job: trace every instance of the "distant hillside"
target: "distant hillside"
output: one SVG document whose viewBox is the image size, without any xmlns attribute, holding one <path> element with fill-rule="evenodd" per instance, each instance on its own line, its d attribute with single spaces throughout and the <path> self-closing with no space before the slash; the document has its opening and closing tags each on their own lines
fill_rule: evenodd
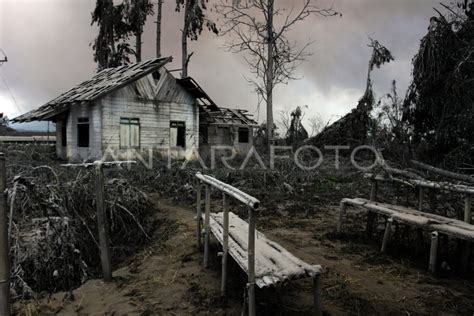
<svg viewBox="0 0 474 316">
<path fill-rule="evenodd" d="M 7 126 L 1 126 L 0 124 L 0 136 L 47 136 L 49 132 L 41 131 L 19 130 L 17 130 Z M 55 135 L 55 132 L 50 132 L 49 135 Z"/>
</svg>

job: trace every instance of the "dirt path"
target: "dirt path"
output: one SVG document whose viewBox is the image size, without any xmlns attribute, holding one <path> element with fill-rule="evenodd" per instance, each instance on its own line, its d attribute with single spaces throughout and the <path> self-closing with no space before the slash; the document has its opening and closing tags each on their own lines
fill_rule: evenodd
<svg viewBox="0 0 474 316">
<path fill-rule="evenodd" d="M 18 309 L 22 309 L 24 315 L 55 313 L 62 315 L 240 315 L 246 276 L 231 259 L 228 302 L 223 302 L 220 297 L 220 260 L 217 256 L 219 245 L 213 244 L 210 267 L 206 270 L 201 267 L 202 255 L 196 250 L 194 213 L 191 206 L 181 206 L 172 201 L 153 196 L 157 209 L 157 219 L 165 219 L 168 224 L 154 232 L 152 243 L 114 273 L 114 282 L 106 285 L 100 280 L 90 280 L 71 294 L 59 293 L 45 299 L 15 304 Z M 323 279 L 323 304 L 325 312 L 332 315 L 355 314 L 369 315 L 382 314 L 406 315 L 421 314 L 472 314 L 474 303 L 471 293 L 473 288 L 472 282 L 454 278 L 446 279 L 435 278 L 423 270 L 412 266 L 403 260 L 395 260 L 389 255 L 381 255 L 378 251 L 378 245 L 351 240 L 352 236 L 342 239 L 332 236 L 337 210 L 328 207 L 324 212 L 319 212 L 311 218 L 292 218 L 287 216 L 265 217 L 264 212 L 259 214 L 258 227 L 270 237 L 284 246 L 297 256 L 311 264 L 322 264 L 327 270 Z M 300 280 L 280 289 L 273 289 L 257 292 L 258 312 L 262 315 L 293 315 L 310 313 L 312 301 L 310 280 Z M 353 222 L 362 222 L 362 218 L 353 218 Z"/>
</svg>

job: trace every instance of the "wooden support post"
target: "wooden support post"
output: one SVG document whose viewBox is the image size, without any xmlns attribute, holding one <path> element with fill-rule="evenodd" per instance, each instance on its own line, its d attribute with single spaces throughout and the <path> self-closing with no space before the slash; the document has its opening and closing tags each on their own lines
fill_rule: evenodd
<svg viewBox="0 0 474 316">
<path fill-rule="evenodd" d="M 205 220 L 204 227 L 205 225 L 204 256 L 204 261 L 203 265 L 205 269 L 206 268 L 208 267 L 209 257 L 209 253 L 210 231 L 210 206 L 211 198 L 210 200 L 211 189 L 209 185 L 205 185 Z"/>
<path fill-rule="evenodd" d="M 337 228 L 337 232 L 340 233 L 342 232 L 342 227 L 344 218 L 346 211 L 346 206 L 344 202 L 341 202 L 340 205 L 339 218 Z"/>
<path fill-rule="evenodd" d="M 202 206 L 202 184 L 199 180 L 197 191 L 197 197 L 196 214 L 197 218 L 196 219 L 196 225 L 197 223 L 196 230 L 197 244 L 198 250 L 202 249 L 202 214 L 201 210 Z"/>
<path fill-rule="evenodd" d="M 469 196 L 468 194 L 465 198 L 464 219 L 464 221 L 467 223 L 471 223 L 472 215 L 472 202 L 470 194 Z"/>
<path fill-rule="evenodd" d="M 378 185 L 376 180 L 372 180 L 371 185 L 370 200 L 372 201 L 376 201 L 377 197 Z"/>
<path fill-rule="evenodd" d="M 316 316 L 322 316 L 322 311 L 321 290 L 321 274 L 317 274 L 312 277 L 313 285 L 313 294 L 314 298 L 313 315 Z"/>
<path fill-rule="evenodd" d="M 388 218 L 387 221 L 385 231 L 381 248 L 381 252 L 385 253 L 387 245 L 390 239 L 391 233 L 391 228 L 393 220 L 392 218 Z"/>
<path fill-rule="evenodd" d="M 461 265 L 461 271 L 464 272 L 462 273 L 467 272 L 469 264 L 470 246 L 470 242 L 466 240 L 463 240 L 462 243 Z M 465 222 L 470 224 L 471 223 L 472 215 L 471 211 L 472 207 L 471 201 L 471 197 L 472 196 L 468 195 L 465 198 L 464 219 Z"/>
<path fill-rule="evenodd" d="M 376 214 L 374 213 L 369 211 L 367 215 L 367 219 L 366 232 L 368 238 L 372 237 L 374 223 L 376 219 Z M 375 202 L 377 198 L 378 185 L 376 180 L 372 180 L 371 187 L 370 200 Z"/>
<path fill-rule="evenodd" d="M 104 281 L 109 282 L 112 280 L 112 275 L 111 256 L 110 251 L 109 230 L 107 218 L 106 213 L 105 198 L 104 177 L 102 165 L 98 164 L 95 168 L 95 183 L 96 197 L 97 219 L 99 232 L 100 254 L 102 266 L 103 273 L 103 277 Z"/>
<path fill-rule="evenodd" d="M 222 274 L 221 293 L 224 298 L 226 295 L 227 267 L 228 253 L 229 228 L 229 218 L 228 201 L 224 192 L 223 195 L 223 245 L 222 268 Z"/>
<path fill-rule="evenodd" d="M 5 158 L 3 153 L 0 153 L 0 315 L 10 315 L 10 264 L 9 255 L 8 238 L 7 215 L 6 186 L 6 171 Z"/>
<path fill-rule="evenodd" d="M 408 207 L 409 207 L 409 203 L 410 191 L 410 187 L 407 186 L 406 189 L 406 197 L 405 206 Z"/>
<path fill-rule="evenodd" d="M 256 225 L 255 210 L 249 207 L 249 223 L 248 234 L 249 232 L 248 239 L 248 282 L 247 287 L 249 306 L 249 316 L 256 316 L 255 286 L 255 235 Z"/>
<path fill-rule="evenodd" d="M 418 210 L 421 211 L 423 210 L 423 188 L 421 187 L 419 187 L 418 204 Z"/>
<path fill-rule="evenodd" d="M 429 272 L 430 270 L 433 274 L 436 270 L 437 255 L 438 249 L 438 232 L 434 231 L 431 235 L 431 246 L 430 251 L 429 268 Z"/>
</svg>

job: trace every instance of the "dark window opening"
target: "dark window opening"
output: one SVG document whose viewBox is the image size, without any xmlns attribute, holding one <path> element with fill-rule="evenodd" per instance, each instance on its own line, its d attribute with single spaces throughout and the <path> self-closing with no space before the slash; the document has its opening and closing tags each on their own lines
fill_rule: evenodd
<svg viewBox="0 0 474 316">
<path fill-rule="evenodd" d="M 78 136 L 78 147 L 89 147 L 89 118 L 78 118 L 77 128 Z"/>
<path fill-rule="evenodd" d="M 170 124 L 170 145 L 176 147 L 180 147 L 185 148 L 186 146 L 186 131 L 185 122 L 175 121 L 171 121 Z"/>
<path fill-rule="evenodd" d="M 61 143 L 62 147 L 66 147 L 67 145 L 67 122 L 65 121 L 63 121 L 61 125 Z"/>
<path fill-rule="evenodd" d="M 160 75 L 159 71 L 156 71 L 152 73 L 152 75 L 155 81 L 159 81 L 161 77 L 161 73 Z"/>
<path fill-rule="evenodd" d="M 239 143 L 249 143 L 249 129 L 247 128 L 239 128 L 238 133 L 238 137 Z"/>
<path fill-rule="evenodd" d="M 201 143 L 204 144 L 208 144 L 208 127 L 206 126 L 202 126 L 201 128 L 200 126 L 200 131 Z"/>
</svg>

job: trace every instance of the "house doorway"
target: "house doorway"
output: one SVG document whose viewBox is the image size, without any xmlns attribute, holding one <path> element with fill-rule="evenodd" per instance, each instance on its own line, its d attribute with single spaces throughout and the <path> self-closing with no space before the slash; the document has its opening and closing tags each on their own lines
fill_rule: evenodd
<svg viewBox="0 0 474 316">
<path fill-rule="evenodd" d="M 185 148 L 186 146 L 186 129 L 185 122 L 181 121 L 171 121 L 170 124 L 170 147 L 180 147 Z"/>
</svg>

